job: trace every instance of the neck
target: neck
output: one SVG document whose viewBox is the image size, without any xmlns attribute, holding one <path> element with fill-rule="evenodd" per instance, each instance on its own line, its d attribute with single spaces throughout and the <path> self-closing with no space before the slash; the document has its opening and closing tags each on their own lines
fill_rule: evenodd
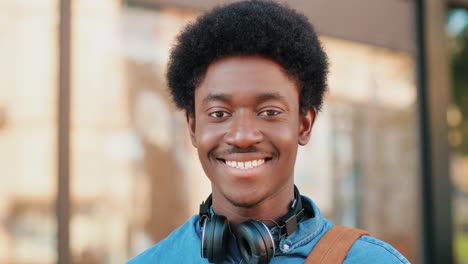
<svg viewBox="0 0 468 264">
<path fill-rule="evenodd" d="M 277 220 L 288 213 L 290 209 L 289 207 L 294 197 L 294 192 L 293 185 L 287 185 L 286 187 L 281 189 L 256 203 L 252 206 L 246 207 L 237 205 L 231 201 L 224 195 L 213 189 L 213 208 L 216 214 L 225 216 L 229 221 L 232 230 L 236 230 L 237 225 L 245 221 L 252 220 Z M 264 221 L 269 226 L 273 225 L 273 221 Z"/>
</svg>

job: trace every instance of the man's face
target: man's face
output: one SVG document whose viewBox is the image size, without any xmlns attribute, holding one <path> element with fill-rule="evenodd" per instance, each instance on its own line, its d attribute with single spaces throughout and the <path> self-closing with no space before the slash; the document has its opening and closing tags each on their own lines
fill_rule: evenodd
<svg viewBox="0 0 468 264">
<path fill-rule="evenodd" d="M 299 90 L 295 82 L 286 75 L 280 65 L 270 60 L 254 56 L 230 57 L 222 59 L 210 65 L 202 82 L 195 90 L 195 116 L 187 115 L 193 145 L 197 148 L 202 167 L 212 183 L 213 194 L 221 195 L 227 201 L 236 206 L 251 208 L 268 198 L 279 194 L 292 192 L 294 168 L 298 144 L 304 145 L 308 142 L 315 115 L 313 108 L 301 115 L 299 105 Z M 284 192 L 287 188 L 291 192 Z"/>
</svg>

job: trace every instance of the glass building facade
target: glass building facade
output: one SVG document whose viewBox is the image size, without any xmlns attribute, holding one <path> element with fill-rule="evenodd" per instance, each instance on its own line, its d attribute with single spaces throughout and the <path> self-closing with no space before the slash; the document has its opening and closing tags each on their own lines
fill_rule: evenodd
<svg viewBox="0 0 468 264">
<path fill-rule="evenodd" d="M 62 112 L 58 105 L 60 87 L 59 43 L 60 0 L 17 1 L 0 1 L 0 153 L 0 263 L 28 263 L 47 264 L 60 262 L 60 213 L 55 205 L 57 200 L 69 198 L 68 218 L 64 220 L 69 231 L 70 262 L 87 264 L 98 263 L 121 263 L 160 240 L 198 211 L 199 204 L 210 192 L 210 184 L 199 164 L 195 149 L 191 145 L 183 112 L 176 110 L 170 99 L 164 77 L 169 52 L 176 34 L 204 9 L 182 1 L 153 1 L 83 0 L 70 2 L 72 11 L 71 22 L 69 133 L 69 197 L 61 197 L 58 171 L 59 125 L 57 118 Z M 380 40 L 367 42 L 329 33 L 333 31 L 324 26 L 320 36 L 330 60 L 329 92 L 314 127 L 310 144 L 300 148 L 296 168 L 295 180 L 302 192 L 314 200 L 328 218 L 337 223 L 359 227 L 392 244 L 413 263 L 426 263 L 421 225 L 425 220 L 421 181 L 422 172 L 418 80 L 418 62 L 414 49 L 380 44 Z M 301 6 L 300 2 L 290 1 L 291 7 Z M 468 170 L 458 167 L 465 176 Z"/>
</svg>

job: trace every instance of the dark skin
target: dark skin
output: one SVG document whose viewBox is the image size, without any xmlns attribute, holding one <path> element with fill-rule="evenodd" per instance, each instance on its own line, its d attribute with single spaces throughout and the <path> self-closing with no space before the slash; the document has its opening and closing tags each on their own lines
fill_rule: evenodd
<svg viewBox="0 0 468 264">
<path fill-rule="evenodd" d="M 195 114 L 187 114 L 187 120 L 193 145 L 197 148 L 202 166 L 212 185 L 213 209 L 217 214 L 226 216 L 234 229 L 241 222 L 251 219 L 264 220 L 271 219 L 276 220 L 287 213 L 290 202 L 294 199 L 293 187 L 294 183 L 294 167 L 298 146 L 308 144 L 316 113 L 313 108 L 300 112 L 299 97 L 300 92 L 295 80 L 291 79 L 280 65 L 271 60 L 256 56 L 237 56 L 224 58 L 210 65 L 203 80 L 195 91 Z"/>
</svg>

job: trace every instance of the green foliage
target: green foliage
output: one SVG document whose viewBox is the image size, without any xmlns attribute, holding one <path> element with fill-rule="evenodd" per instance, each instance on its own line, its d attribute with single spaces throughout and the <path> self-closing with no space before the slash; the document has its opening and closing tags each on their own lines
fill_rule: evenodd
<svg viewBox="0 0 468 264">
<path fill-rule="evenodd" d="M 456 151 L 464 155 L 468 155 L 468 26 L 465 25 L 464 29 L 461 32 L 454 36 L 449 37 L 449 49 L 451 61 L 452 85 L 453 83 L 452 97 L 452 101 L 459 109 L 462 115 L 462 121 L 457 127 L 453 128 L 461 132 L 462 137 L 462 141 L 460 145 L 454 146 Z"/>
<path fill-rule="evenodd" d="M 455 236 L 454 251 L 455 249 L 455 257 L 458 261 L 458 263 L 468 263 L 468 234 L 458 233 Z"/>
</svg>

